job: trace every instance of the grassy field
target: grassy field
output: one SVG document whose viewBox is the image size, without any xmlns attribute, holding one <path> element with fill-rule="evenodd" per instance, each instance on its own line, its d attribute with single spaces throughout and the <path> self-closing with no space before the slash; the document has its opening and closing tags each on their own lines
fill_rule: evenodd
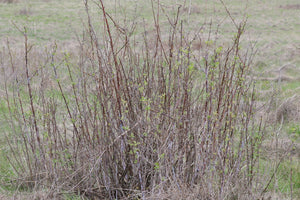
<svg viewBox="0 0 300 200">
<path fill-rule="evenodd" d="M 299 5 L 297 0 L 278 1 L 267 1 L 255 0 L 250 2 L 228 1 L 224 1 L 232 15 L 238 21 L 245 12 L 248 16 L 247 39 L 258 42 L 260 54 L 258 59 L 267 66 L 280 67 L 288 62 L 299 66 L 299 44 L 300 40 L 298 32 L 299 28 Z M 82 24 L 86 17 L 82 1 L 78 0 L 66 1 L 41 1 L 37 0 L 29 1 L 24 1 L 20 0 L 15 3 L 8 4 L 4 3 L 1 4 L 1 19 L 0 24 L 1 30 L 0 37 L 4 39 L 8 37 L 18 41 L 22 40 L 20 34 L 12 23 L 15 23 L 19 26 L 26 26 L 29 30 L 29 36 L 34 42 L 43 44 L 53 40 L 62 41 L 71 41 L 75 39 L 74 32 L 80 33 Z M 215 24 L 222 22 L 224 31 L 222 33 L 228 38 L 234 33 L 232 29 L 232 24 L 224 9 L 222 4 L 218 1 L 203 1 L 197 0 L 192 2 L 193 6 L 190 10 L 191 14 L 190 21 L 193 26 L 200 26 L 208 19 L 214 20 Z M 135 16 L 140 18 L 144 18 L 150 22 L 152 22 L 150 3 L 146 2 L 136 4 L 135 1 L 119 1 L 110 1 L 107 5 L 112 11 L 112 15 L 120 16 L 126 13 L 129 21 Z M 114 2 L 118 6 L 122 6 L 124 13 L 114 13 Z M 163 1 L 164 5 L 171 7 L 173 1 Z M 96 13 L 98 12 L 95 5 L 91 12 Z M 183 1 L 177 1 L 179 5 Z M 185 2 L 187 7 L 189 2 Z"/>
<path fill-rule="evenodd" d="M 245 32 L 240 39 L 240 47 L 241 51 L 249 49 L 256 52 L 251 64 L 251 69 L 247 77 L 254 79 L 257 91 L 255 104 L 257 108 L 254 117 L 258 119 L 262 117 L 266 123 L 265 134 L 258 160 L 258 167 L 262 177 L 266 177 L 266 182 L 256 185 L 255 190 L 267 185 L 265 193 L 273 199 L 291 199 L 291 187 L 294 200 L 300 197 L 300 129 L 299 125 L 300 113 L 300 19 L 299 11 L 300 7 L 298 0 L 256 0 L 250 1 L 226 0 L 222 1 L 194 0 L 189 1 L 171 0 L 160 0 L 160 19 L 161 39 L 168 41 L 171 32 L 170 23 L 175 21 L 179 5 L 184 31 L 185 39 L 192 40 L 196 32 L 207 39 L 210 31 L 212 36 L 205 43 L 207 48 L 213 48 L 209 41 L 215 41 L 216 46 L 229 47 L 236 35 L 236 25 L 247 18 Z M 37 92 L 32 95 L 34 103 L 39 105 L 37 116 L 44 120 L 42 111 L 52 107 L 42 106 L 44 101 L 41 97 L 56 99 L 57 109 L 61 111 L 56 115 L 61 124 L 56 125 L 67 135 L 72 123 L 85 124 L 72 118 L 67 122 L 60 114 L 68 111 L 62 105 L 66 102 L 73 101 L 64 97 L 58 86 L 50 86 L 56 90 L 42 91 L 38 90 L 41 80 L 48 80 L 47 84 L 61 84 L 71 99 L 77 94 L 71 94 L 72 88 L 65 85 L 73 85 L 73 80 L 68 80 L 69 74 L 68 69 L 59 66 L 75 66 L 71 70 L 78 72 L 85 69 L 78 68 L 80 62 L 88 62 L 78 54 L 81 48 L 85 49 L 87 59 L 92 53 L 91 46 L 80 46 L 79 41 L 89 43 L 87 17 L 83 1 L 79 0 L 62 1 L 58 0 L 27 0 L 0 1 L 0 63 L 1 67 L 0 86 L 0 199 L 14 199 L 51 198 L 49 192 L 53 186 L 44 185 L 37 191 L 31 192 L 31 186 L 20 184 L 16 187 L 11 181 L 19 182 L 18 175 L 6 155 L 11 155 L 11 149 L 7 143 L 5 135 L 9 138 L 14 134 L 24 131 L 20 111 L 20 107 L 16 106 L 8 110 L 6 91 L 11 98 L 11 102 L 18 100 L 17 94 L 21 96 L 25 111 L 24 117 L 28 117 L 28 128 L 34 127 L 31 116 L 30 97 L 26 91 L 26 79 L 24 71 L 24 37 L 20 31 L 27 27 L 28 39 L 29 43 L 34 45 L 30 62 L 32 74 L 33 90 L 38 91 L 44 94 L 39 96 Z M 104 3 L 108 13 L 125 31 L 137 47 L 144 41 L 142 35 L 146 28 L 149 35 L 155 35 L 157 28 L 154 24 L 152 6 L 156 9 L 157 1 L 135 1 L 111 0 Z M 89 11 L 95 32 L 108 41 L 107 31 L 103 24 L 102 12 L 98 5 L 90 1 L 89 6 Z M 78 196 L 71 190 L 59 193 L 61 199 L 73 199 L 90 198 L 87 192 L 78 191 Z M 156 100 L 149 97 L 141 100 L 145 110 L 145 124 L 149 122 L 150 113 Z M 153 158 L 153 171 L 163 170 L 163 161 L 168 152 L 161 149 L 157 159 Z M 201 54 L 201 43 L 194 42 L 191 47 L 195 61 Z M 128 140 L 133 140 L 129 154 L 137 154 L 137 146 L 142 145 L 130 135 Z M 3 68 L 11 65 L 7 40 L 12 53 L 13 64 L 18 72 L 12 72 Z M 54 65 L 58 65 L 57 70 L 63 76 L 59 79 L 49 72 Z M 147 95 L 146 88 L 148 83 L 142 82 L 137 86 L 139 92 Z M 121 46 L 124 37 L 112 34 L 120 44 L 113 44 L 122 51 Z M 13 74 L 19 74 L 20 80 L 18 84 L 13 83 Z M 91 109 L 83 104 L 77 104 L 79 111 Z M 62 60 L 60 64 L 51 61 L 53 54 Z M 149 41 L 150 54 L 154 48 L 155 39 Z M 151 132 L 155 124 L 143 129 L 146 138 L 147 131 Z M 57 161 L 66 171 L 73 167 L 73 163 L 65 166 Z M 174 186 L 175 192 L 180 183 L 175 183 L 168 188 L 170 192 Z M 142 190 L 141 186 L 133 185 L 131 189 L 137 191 Z M 16 137 L 10 145 L 17 146 L 19 141 Z M 88 95 L 87 99 L 80 99 L 85 102 L 96 97 Z M 115 102 L 109 102 L 110 98 L 100 97 L 109 101 L 107 109 Z M 57 51 L 53 53 L 53 43 L 57 43 Z M 144 49 L 135 49 L 131 52 L 144 52 Z M 69 155 L 67 147 L 63 160 Z M 70 115 L 77 115 L 74 107 Z M 164 198 L 160 191 L 161 197 L 151 196 L 155 199 Z M 24 159 L 19 161 L 25 163 L 25 151 L 23 151 Z M 192 90 L 192 95 L 198 95 L 197 91 Z M 165 198 L 175 199 L 171 194 Z M 125 134 L 110 140 L 115 141 Z M 186 189 L 183 193 L 188 193 L 192 190 Z M 132 129 L 124 127 L 126 132 Z M 136 199 L 144 197 L 142 193 Z M 49 137 L 46 132 L 42 137 Z M 176 115 L 176 111 L 168 111 Z M 91 128 L 87 125 L 83 130 Z M 171 124 L 166 130 L 172 129 Z M 47 99 L 45 105 L 50 105 Z M 126 174 L 126 184 L 129 179 Z M 117 122 L 111 121 L 112 126 Z M 101 149 L 104 155 L 106 150 Z M 141 76 L 146 76 L 144 71 Z M 91 84 L 87 78 L 87 84 Z M 16 88 L 21 89 L 17 93 Z M 159 144 L 153 141 L 153 145 Z M 136 164 L 134 159 L 132 166 Z M 184 195 L 179 197 L 185 199 Z M 234 196 L 228 198 L 239 198 Z M 114 24 L 109 20 L 110 25 Z M 95 91 L 91 86 L 90 90 Z M 34 132 L 34 128 L 29 130 Z M 162 185 L 168 181 L 163 181 Z"/>
</svg>

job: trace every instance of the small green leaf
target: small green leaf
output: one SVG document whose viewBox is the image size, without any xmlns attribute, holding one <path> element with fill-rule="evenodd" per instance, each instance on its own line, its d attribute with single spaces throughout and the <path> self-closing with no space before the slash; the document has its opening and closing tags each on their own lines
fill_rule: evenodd
<svg viewBox="0 0 300 200">
<path fill-rule="evenodd" d="M 154 163 L 154 168 L 155 170 L 159 170 L 159 163 L 157 162 Z"/>
</svg>

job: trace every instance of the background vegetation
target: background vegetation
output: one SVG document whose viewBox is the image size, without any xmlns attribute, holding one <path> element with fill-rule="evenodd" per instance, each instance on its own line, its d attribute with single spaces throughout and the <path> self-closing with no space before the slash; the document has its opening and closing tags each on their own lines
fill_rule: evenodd
<svg viewBox="0 0 300 200">
<path fill-rule="evenodd" d="M 251 1 L 242 4 L 238 1 L 109 1 L 16 1 L 0 2 L 1 49 L 0 106 L 1 134 L 0 175 L 1 179 L 0 194 L 5 198 L 74 199 L 219 199 L 298 198 L 300 185 L 299 158 L 299 61 L 299 4 L 295 1 Z"/>
</svg>

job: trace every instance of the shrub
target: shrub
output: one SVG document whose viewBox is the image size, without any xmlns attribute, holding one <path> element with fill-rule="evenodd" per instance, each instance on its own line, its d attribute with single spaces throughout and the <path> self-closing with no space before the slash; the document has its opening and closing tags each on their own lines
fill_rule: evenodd
<svg viewBox="0 0 300 200">
<path fill-rule="evenodd" d="M 245 29 L 246 19 L 236 25 L 236 34 L 230 46 L 220 46 L 213 34 L 204 35 L 197 31 L 191 39 L 182 18 L 180 5 L 174 17 L 167 15 L 169 33 L 162 33 L 167 28 L 161 25 L 160 19 L 161 5 L 152 3 L 155 31 L 143 24 L 139 33 L 136 23 L 121 25 L 108 14 L 101 0 L 98 5 L 102 14 L 103 32 L 96 33 L 87 0 L 85 4 L 88 18 L 85 33 L 79 41 L 79 54 L 59 53 L 56 43 L 43 57 L 36 57 L 36 61 L 32 61 L 32 49 L 28 42 L 26 28 L 23 32 L 25 40 L 25 48 L 23 61 L 24 73 L 17 74 L 12 61 L 10 69 L 5 69 L 7 74 L 13 77 L 12 95 L 6 94 L 6 100 L 10 115 L 9 121 L 13 127 L 15 139 L 9 141 L 13 155 L 9 158 L 18 176 L 16 184 L 29 188 L 47 187 L 55 195 L 63 191 L 78 193 L 92 199 L 149 198 L 156 196 L 171 198 L 175 191 L 180 191 L 179 198 L 221 199 L 232 198 L 252 198 L 260 192 L 253 182 L 257 180 L 256 164 L 263 135 L 261 123 L 255 122 L 253 118 L 255 103 L 254 84 L 247 78 L 251 61 L 251 55 L 241 51 L 240 40 Z M 34 63 L 43 63 L 33 71 Z M 212 30 L 211 24 L 208 28 L 210 34 Z"/>
</svg>

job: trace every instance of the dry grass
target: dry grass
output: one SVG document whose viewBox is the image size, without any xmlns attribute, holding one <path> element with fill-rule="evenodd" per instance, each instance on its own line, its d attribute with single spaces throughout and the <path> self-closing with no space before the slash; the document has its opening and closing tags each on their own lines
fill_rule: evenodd
<svg viewBox="0 0 300 200">
<path fill-rule="evenodd" d="M 279 122 L 283 121 L 286 122 L 299 122 L 300 120 L 300 96 L 298 95 L 293 95 L 293 96 L 288 98 L 284 100 L 278 108 L 276 114 L 276 120 Z"/>
<path fill-rule="evenodd" d="M 40 192 L 33 192 L 35 193 L 27 194 L 23 193 L 19 194 L 8 195 L 0 194 L 0 199 L 3 200 L 43 200 L 52 199 L 59 200 L 59 198 L 52 198 L 48 196 L 47 195 Z"/>
</svg>

